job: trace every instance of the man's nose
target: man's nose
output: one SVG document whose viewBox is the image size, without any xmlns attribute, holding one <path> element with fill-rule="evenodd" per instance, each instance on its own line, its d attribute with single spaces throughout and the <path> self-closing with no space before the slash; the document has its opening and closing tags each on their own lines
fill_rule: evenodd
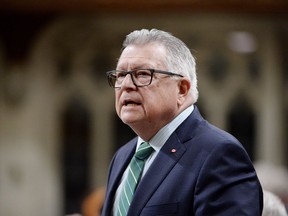
<svg viewBox="0 0 288 216">
<path fill-rule="evenodd" d="M 132 86 L 133 88 L 136 87 L 133 81 L 132 74 L 127 74 L 124 79 L 122 83 L 122 88 L 129 87 L 131 88 Z"/>
</svg>

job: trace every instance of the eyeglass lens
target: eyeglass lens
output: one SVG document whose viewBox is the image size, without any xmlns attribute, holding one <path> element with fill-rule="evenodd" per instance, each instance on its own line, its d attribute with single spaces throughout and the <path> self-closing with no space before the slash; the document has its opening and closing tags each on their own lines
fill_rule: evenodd
<svg viewBox="0 0 288 216">
<path fill-rule="evenodd" d="M 142 70 L 136 70 L 128 72 L 118 71 L 116 71 L 110 75 L 111 84 L 115 86 L 113 87 L 121 87 L 122 84 L 125 78 L 128 74 L 130 74 L 133 82 L 136 86 L 143 86 L 148 85 L 151 83 L 152 77 L 152 71 L 148 70 L 144 70 L 140 69 Z"/>
</svg>

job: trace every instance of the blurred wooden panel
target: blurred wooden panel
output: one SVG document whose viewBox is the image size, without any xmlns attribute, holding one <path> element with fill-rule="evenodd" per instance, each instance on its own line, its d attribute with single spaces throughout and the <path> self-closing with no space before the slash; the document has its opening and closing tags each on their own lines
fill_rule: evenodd
<svg viewBox="0 0 288 216">
<path fill-rule="evenodd" d="M 244 1 L 238 0 L 167 0 L 38 0 L 0 0 L 0 10 L 8 12 L 63 12 L 103 12 L 101 11 L 110 12 L 128 12 L 126 11 L 135 12 L 153 12 L 157 11 L 164 12 L 180 11 L 195 12 L 204 12 L 247 13 L 275 13 L 288 14 L 288 0 L 248 0 Z"/>
</svg>

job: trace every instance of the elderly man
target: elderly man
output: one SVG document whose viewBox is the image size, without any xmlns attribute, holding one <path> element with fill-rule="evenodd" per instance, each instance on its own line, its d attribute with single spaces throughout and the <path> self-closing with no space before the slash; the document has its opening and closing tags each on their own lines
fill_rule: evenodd
<svg viewBox="0 0 288 216">
<path fill-rule="evenodd" d="M 230 216 L 235 215 L 260 216 L 262 211 L 262 190 L 253 166 L 247 154 L 240 143 L 231 135 L 213 126 L 204 120 L 195 104 L 198 98 L 197 81 L 194 58 L 185 44 L 177 38 L 166 32 L 154 29 L 150 30 L 143 29 L 129 34 L 123 44 L 123 49 L 115 70 L 107 72 L 108 80 L 111 87 L 115 88 L 116 108 L 117 114 L 123 122 L 131 127 L 138 136 L 119 149 L 112 160 L 109 173 L 105 202 L 103 207 L 102 216 L 127 216 L 137 216 L 170 215 L 189 216 L 193 215 L 202 216 Z"/>
</svg>

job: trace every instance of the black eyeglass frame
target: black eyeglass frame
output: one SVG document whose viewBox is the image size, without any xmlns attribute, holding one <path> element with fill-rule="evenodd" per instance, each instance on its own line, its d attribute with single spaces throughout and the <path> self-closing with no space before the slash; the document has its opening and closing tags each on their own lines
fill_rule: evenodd
<svg viewBox="0 0 288 216">
<path fill-rule="evenodd" d="M 125 76 L 125 77 L 129 74 L 130 74 L 132 81 L 135 86 L 140 87 L 149 86 L 152 82 L 154 74 L 154 73 L 167 74 L 165 75 L 175 76 L 184 77 L 183 75 L 167 71 L 159 70 L 155 69 L 151 69 L 139 68 L 141 69 L 130 70 L 132 71 L 117 70 L 113 70 L 106 72 L 106 73 L 108 80 L 109 85 L 113 88 L 121 88 L 121 86 L 117 87 L 115 87 L 116 80 L 115 78 L 115 82 L 112 81 L 113 77 L 112 74 L 114 74 L 116 72 L 121 72 L 126 73 Z M 151 72 L 151 76 L 150 80 L 148 84 L 140 85 L 136 84 L 134 78 L 132 74 L 140 70 L 147 70 Z"/>
</svg>

